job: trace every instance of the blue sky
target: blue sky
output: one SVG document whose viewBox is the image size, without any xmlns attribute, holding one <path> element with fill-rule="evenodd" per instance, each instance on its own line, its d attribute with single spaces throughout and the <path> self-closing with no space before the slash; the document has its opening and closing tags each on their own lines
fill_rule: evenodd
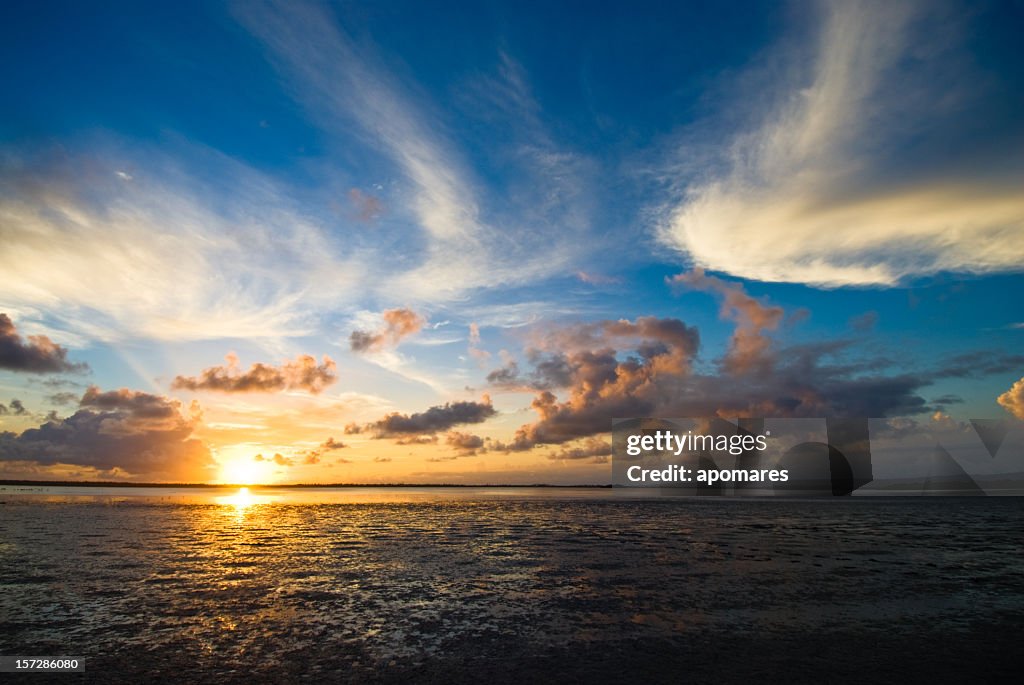
<svg viewBox="0 0 1024 685">
<path fill-rule="evenodd" d="M 908 416 L 918 421 L 1024 417 L 1022 269 L 1024 254 L 1024 61 L 1013 30 L 1022 20 L 1020 3 L 656 3 L 601 7 L 591 4 L 255 3 L 152 3 L 7 3 L 0 24 L 0 220 L 4 232 L 0 308 L 10 321 L 0 353 L 0 472 L 8 475 L 172 479 L 350 480 L 592 482 L 606 479 L 606 433 L 616 412 L 670 416 L 722 414 Z M 417 418 L 406 433 L 381 422 L 392 414 Z M 151 425 L 142 414 L 159 404 L 164 423 Z M 113 421 L 126 428 L 114 445 L 108 428 Z M 132 455 L 153 441 L 148 462 Z M 324 448 L 330 436 L 348 446 Z"/>
</svg>

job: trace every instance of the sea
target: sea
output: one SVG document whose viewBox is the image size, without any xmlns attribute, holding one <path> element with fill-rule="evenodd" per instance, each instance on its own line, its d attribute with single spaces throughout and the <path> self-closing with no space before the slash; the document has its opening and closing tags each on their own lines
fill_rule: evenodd
<svg viewBox="0 0 1024 685">
<path fill-rule="evenodd" d="M 948 682 L 1016 680 L 1021 671 L 1024 630 L 1024 497 L 853 497 L 817 499 L 682 497 L 606 488 L 101 488 L 0 486 L 0 655 L 80 657 L 86 671 L 68 674 L 1 674 L 3 682 L 174 683 L 349 682 L 353 683 L 686 682 Z"/>
</svg>

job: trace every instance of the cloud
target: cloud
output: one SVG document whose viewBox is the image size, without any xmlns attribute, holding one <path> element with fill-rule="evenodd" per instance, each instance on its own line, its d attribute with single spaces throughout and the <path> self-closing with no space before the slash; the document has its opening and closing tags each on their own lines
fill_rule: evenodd
<svg viewBox="0 0 1024 685">
<path fill-rule="evenodd" d="M 998 403 L 1008 412 L 1019 419 L 1024 420 L 1024 378 L 1023 377 L 1011 386 L 1011 388 L 997 398 Z"/>
<path fill-rule="evenodd" d="M 520 387 L 520 371 L 518 363 L 514 360 L 508 360 L 503 366 L 493 370 L 487 374 L 486 379 L 489 384 L 500 387 L 510 389 Z"/>
<path fill-rule="evenodd" d="M 78 395 L 71 392 L 59 392 L 47 396 L 46 399 L 49 403 L 61 406 L 65 406 L 77 403 L 78 399 Z"/>
<path fill-rule="evenodd" d="M 261 454 L 257 454 L 253 459 L 257 462 L 266 462 L 273 463 L 279 466 L 290 467 L 295 465 L 294 459 L 284 456 L 279 453 L 275 453 L 272 457 L 265 457 Z M 310 463 L 316 463 L 315 461 Z"/>
<path fill-rule="evenodd" d="M 353 188 L 349 190 L 348 197 L 350 202 L 355 210 L 357 219 L 363 222 L 368 223 L 375 221 L 383 212 L 384 206 L 382 202 L 378 197 L 365 193 L 357 188 Z"/>
<path fill-rule="evenodd" d="M 482 401 L 459 401 L 431 407 L 424 412 L 408 415 L 395 412 L 363 426 L 346 426 L 345 433 L 362 432 L 372 433 L 374 438 L 405 437 L 411 435 L 431 434 L 449 429 L 457 425 L 481 423 L 497 413 L 492 404 L 489 396 L 484 395 Z"/>
<path fill-rule="evenodd" d="M 307 465 L 312 465 L 320 463 L 324 453 L 340 449 L 345 449 L 347 445 L 330 437 L 316 448 L 301 451 L 297 454 L 302 458 L 302 464 Z M 258 460 L 263 460 L 262 455 L 258 455 Z M 345 463 L 345 460 L 340 461 Z"/>
<path fill-rule="evenodd" d="M 641 369 L 679 373 L 687 369 L 699 346 L 699 335 L 696 329 L 677 319 L 640 316 L 633 322 L 626 320 L 607 320 L 558 328 L 543 333 L 537 341 L 537 346 L 527 349 L 527 361 L 533 367 L 529 373 L 522 374 L 516 361 L 509 359 L 504 366 L 489 373 L 487 377 L 489 383 L 505 389 L 551 390 L 581 384 L 591 388 L 599 387 L 622 371 L 624 378 Z M 637 354 L 621 368 L 616 357 L 616 349 L 624 346 Z"/>
<path fill-rule="evenodd" d="M 491 353 L 480 348 L 481 338 L 479 325 L 475 322 L 469 323 L 469 342 L 467 350 L 470 356 L 474 358 L 481 365 L 491 358 Z"/>
<path fill-rule="evenodd" d="M 190 340 L 234 337 L 252 339 L 295 337 L 310 334 L 318 311 L 343 309 L 352 304 L 346 296 L 363 277 L 366 263 L 351 245 L 342 245 L 322 226 L 328 219 L 311 216 L 308 205 L 299 208 L 295 189 L 273 181 L 245 165 L 207 149 L 172 142 L 157 148 L 107 139 L 71 150 L 7 149 L 0 165 L 0 182 L 12 190 L 0 196 L 0 222 L 4 227 L 5 258 L 0 264 L 5 303 L 54 315 L 66 331 L 85 340 L 116 341 L 126 339 Z M 108 169 L 119 166 L 128 149 L 138 170 L 132 183 L 121 182 Z M 183 171 L 186 167 L 202 169 L 193 178 Z"/>
<path fill-rule="evenodd" d="M 952 16 L 935 2 L 822 2 L 821 27 L 815 46 L 792 49 L 793 64 L 780 70 L 789 80 L 771 82 L 763 92 L 742 93 L 743 100 L 771 113 L 757 125 L 736 134 L 721 157 L 703 161 L 705 174 L 688 179 L 680 202 L 668 208 L 658 237 L 698 266 L 750 279 L 831 287 L 851 285 L 895 285 L 912 278 L 944 271 L 980 273 L 1019 271 L 1024 260 L 1024 195 L 1020 191 L 1024 170 L 1016 144 L 999 143 L 999 135 L 1017 135 L 998 130 L 1001 105 L 1013 100 L 991 74 L 977 75 L 957 47 L 964 17 Z M 992 121 L 992 130 L 980 135 L 977 121 Z"/>
<path fill-rule="evenodd" d="M 79 411 L 64 419 L 51 419 L 39 427 L 26 430 L 19 435 L 9 432 L 0 433 L 0 462 L 28 462 L 49 467 L 60 464 L 85 466 L 138 479 L 204 481 L 213 477 L 217 465 L 206 445 L 191 436 L 200 419 L 198 404 L 191 405 L 186 416 L 179 401 L 127 389 L 103 392 L 92 385 L 81 398 Z"/>
<path fill-rule="evenodd" d="M 935 374 L 937 378 L 977 378 L 1014 372 L 1024 365 L 1024 355 L 1016 354 L 1010 354 L 997 350 L 977 350 L 956 355 L 942 362 L 939 369 Z"/>
<path fill-rule="evenodd" d="M 713 293 L 722 299 L 721 316 L 736 323 L 728 351 L 723 359 L 723 365 L 726 371 L 732 373 L 744 373 L 765 362 L 765 355 L 770 345 L 770 340 L 763 332 L 776 329 L 782 319 L 783 311 L 780 307 L 763 305 L 746 293 L 740 284 L 727 282 L 715 277 L 706 275 L 703 269 L 697 268 L 692 271 L 676 275 L 667 281 L 671 284 L 684 286 Z"/>
<path fill-rule="evenodd" d="M 621 283 L 621 279 L 617 277 L 609 276 L 597 273 L 586 272 L 581 270 L 574 275 L 582 282 L 592 285 L 608 285 Z"/>
<path fill-rule="evenodd" d="M 783 318 L 783 310 L 758 303 L 738 286 L 698 274 L 687 280 L 717 292 L 723 299 L 723 311 L 736 325 L 730 348 L 715 373 L 696 372 L 692 364 L 699 342 L 697 331 L 678 320 L 643 317 L 630 321 L 573 324 L 546 333 L 548 344 L 557 343 L 567 351 L 534 358 L 547 365 L 553 357 L 565 366 L 564 384 L 539 391 L 530 404 L 539 417 L 535 422 L 521 426 L 509 442 L 494 442 L 493 449 L 500 451 L 522 451 L 544 444 L 561 444 L 610 432 L 612 419 L 627 417 L 707 417 L 720 416 L 809 417 L 832 416 L 877 417 L 935 412 L 919 392 L 942 376 L 939 372 L 884 374 L 890 363 L 879 359 L 849 359 L 849 341 L 830 341 L 777 348 L 770 344 L 751 344 L 763 327 L 774 325 Z M 535 384 L 551 383 L 551 374 L 534 369 L 522 375 L 506 366 L 502 377 Z M 552 458 L 573 458 L 575 447 L 569 447 Z M 579 456 L 595 456 L 583 449 Z M 552 391 L 565 392 L 562 400 Z"/>
<path fill-rule="evenodd" d="M 448 132 L 453 128 L 438 106 L 424 100 L 422 87 L 404 82 L 366 41 L 354 41 L 339 19 L 340 11 L 304 1 L 236 4 L 237 19 L 265 46 L 269 61 L 280 70 L 294 97 L 334 143 L 347 149 L 364 146 L 395 168 L 396 196 L 403 202 L 390 213 L 410 220 L 415 230 L 402 234 L 403 242 L 417 245 L 414 259 L 402 259 L 402 268 L 386 279 L 387 287 L 424 302 L 459 299 L 473 289 L 534 282 L 545 275 L 565 272 L 572 256 L 590 243 L 576 239 L 588 227 L 587 200 L 576 187 L 586 165 L 578 156 L 558 147 L 536 127 L 540 123 L 521 70 L 510 60 L 502 59 L 498 76 L 479 89 L 489 98 L 500 97 L 495 109 L 517 136 L 488 136 L 487 144 L 502 148 L 501 179 L 510 179 L 490 198 L 470 163 L 480 161 L 472 139 L 465 155 Z M 474 102 L 469 115 L 478 121 L 484 110 Z M 462 136 L 472 136 L 474 127 L 461 127 Z M 393 263 L 390 254 L 376 263 Z"/>
<path fill-rule="evenodd" d="M 480 436 L 456 431 L 451 431 L 445 437 L 445 444 L 461 449 L 478 449 L 484 446 L 484 440 Z"/>
<path fill-rule="evenodd" d="M 405 437 L 395 440 L 395 444 L 404 446 L 417 445 L 432 445 L 437 443 L 438 439 L 436 435 L 412 435 L 414 436 Z"/>
<path fill-rule="evenodd" d="M 660 404 L 661 386 L 665 379 L 686 376 L 699 346 L 699 332 L 678 319 L 649 317 L 639 317 L 633 322 L 626 320 L 599 322 L 569 326 L 549 332 L 542 344 L 563 350 L 540 360 L 530 376 L 534 382 L 569 386 L 569 399 L 562 403 L 550 390 L 540 391 L 531 404 L 541 418 L 538 422 L 520 428 L 511 443 L 503 446 L 510 449 L 525 449 L 540 443 L 560 443 L 610 430 L 610 418 L 649 415 Z M 618 356 L 619 349 L 634 352 L 621 361 Z"/>
<path fill-rule="evenodd" d="M 9 407 L 0 402 L 0 415 L 4 415 L 11 414 L 15 416 L 25 416 L 30 415 L 30 413 L 19 399 L 15 398 L 11 400 Z"/>
<path fill-rule="evenodd" d="M 385 310 L 382 314 L 383 323 L 380 328 L 372 332 L 360 330 L 353 331 L 350 337 L 350 348 L 356 352 L 376 352 L 395 347 L 404 339 L 420 331 L 426 323 L 426 319 L 412 310 L 404 308 Z"/>
<path fill-rule="evenodd" d="M 9 410 L 13 415 L 17 416 L 21 416 L 28 415 L 29 413 L 20 400 L 15 398 L 10 401 Z"/>
<path fill-rule="evenodd" d="M 254 364 L 244 373 L 239 370 L 237 356 L 232 353 L 226 356 L 227 365 L 205 368 L 199 377 L 176 376 L 171 385 L 172 390 L 211 391 L 230 393 L 243 393 L 276 392 L 284 390 L 302 390 L 316 394 L 337 380 L 335 363 L 329 356 L 323 355 L 322 363 L 318 365 L 314 357 L 307 355 L 298 355 L 294 361 L 288 361 L 277 367 L 259 363 Z"/>
<path fill-rule="evenodd" d="M 86 363 L 72 363 L 67 360 L 67 350 L 51 341 L 47 336 L 40 335 L 30 336 L 25 339 L 19 334 L 9 316 L 0 312 L 0 369 L 22 372 L 40 373 L 81 372 L 88 370 Z"/>
<path fill-rule="evenodd" d="M 456 449 L 459 456 L 472 456 L 484 449 L 485 443 L 484 439 L 477 435 L 456 431 L 449 431 L 445 437 L 445 444 Z"/>
<path fill-rule="evenodd" d="M 582 441 L 575 447 L 566 446 L 556 452 L 548 453 L 547 458 L 551 460 L 576 460 L 587 459 L 594 463 L 607 463 L 612 453 L 612 447 L 610 442 L 598 438 L 590 437 Z"/>
</svg>

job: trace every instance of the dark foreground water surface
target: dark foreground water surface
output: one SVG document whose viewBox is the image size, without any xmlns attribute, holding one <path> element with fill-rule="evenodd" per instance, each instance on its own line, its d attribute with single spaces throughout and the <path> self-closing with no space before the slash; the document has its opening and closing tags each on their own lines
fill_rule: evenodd
<svg viewBox="0 0 1024 685">
<path fill-rule="evenodd" d="M 1021 674 L 1024 627 L 1024 498 L 855 498 L 816 500 L 687 499 L 620 497 L 608 490 L 447 490 L 257 491 L 255 496 L 189 491 L 31 491 L 0 488 L 0 654 L 85 656 L 86 674 L 0 676 L 9 682 L 477 682 L 665 682 L 698 681 L 872 682 L 1014 680 Z"/>
</svg>

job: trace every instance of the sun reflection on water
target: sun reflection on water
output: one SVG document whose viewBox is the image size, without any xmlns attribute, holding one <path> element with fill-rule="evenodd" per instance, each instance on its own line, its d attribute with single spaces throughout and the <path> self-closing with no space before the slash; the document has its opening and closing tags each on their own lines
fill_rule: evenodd
<svg viewBox="0 0 1024 685">
<path fill-rule="evenodd" d="M 241 487 L 236 493 L 215 498 L 218 504 L 234 507 L 236 511 L 243 512 L 249 508 L 256 504 L 268 503 L 274 500 L 274 496 L 253 494 L 248 487 Z"/>
</svg>

